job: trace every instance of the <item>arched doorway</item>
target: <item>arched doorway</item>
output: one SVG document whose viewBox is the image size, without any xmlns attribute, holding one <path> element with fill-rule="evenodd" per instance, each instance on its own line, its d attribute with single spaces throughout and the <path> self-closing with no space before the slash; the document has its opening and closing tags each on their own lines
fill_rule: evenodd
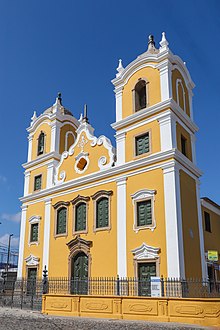
<svg viewBox="0 0 220 330">
<path fill-rule="evenodd" d="M 74 256 L 72 257 L 71 264 L 71 293 L 74 294 L 88 294 L 88 256 L 83 252 L 79 252 Z"/>
</svg>

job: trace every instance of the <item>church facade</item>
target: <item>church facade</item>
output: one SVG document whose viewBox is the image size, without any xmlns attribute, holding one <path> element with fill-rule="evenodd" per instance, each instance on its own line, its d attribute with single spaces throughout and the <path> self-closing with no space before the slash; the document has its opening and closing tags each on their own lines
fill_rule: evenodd
<svg viewBox="0 0 220 330">
<path fill-rule="evenodd" d="M 211 205 L 209 201 L 204 199 L 202 207 L 199 192 L 199 179 L 202 173 L 196 164 L 195 143 L 195 134 L 198 129 L 193 118 L 192 100 L 194 84 L 184 62 L 170 51 L 164 32 L 158 50 L 155 46 L 154 38 L 150 35 L 147 50 L 124 68 L 120 59 L 116 76 L 113 81 L 116 103 L 116 119 L 112 126 L 116 133 L 116 149 L 112 146 L 111 141 L 104 135 L 96 137 L 92 126 L 88 121 L 86 107 L 79 121 L 63 106 L 60 93 L 53 105 L 37 117 L 34 112 L 28 131 L 28 160 L 23 166 L 25 171 L 24 195 L 21 199 L 22 206 L 18 274 L 18 278 L 36 276 L 41 277 L 45 266 L 50 277 L 117 277 L 137 277 L 142 278 L 151 276 L 208 278 L 206 250 L 210 248 L 211 240 L 206 247 L 203 210 L 214 212 L 219 222 L 220 214 L 218 207 Z M 220 249 L 217 245 L 210 249 Z"/>
</svg>

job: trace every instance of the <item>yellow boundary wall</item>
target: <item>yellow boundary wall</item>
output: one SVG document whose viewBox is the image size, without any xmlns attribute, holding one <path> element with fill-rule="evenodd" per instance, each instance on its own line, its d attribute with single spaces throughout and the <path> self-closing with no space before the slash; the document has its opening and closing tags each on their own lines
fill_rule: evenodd
<svg viewBox="0 0 220 330">
<path fill-rule="evenodd" d="M 146 320 L 160 322 L 176 322 L 192 324 L 197 324 L 205 326 L 220 326 L 220 299 L 216 298 L 158 298 L 111 296 L 79 296 L 52 294 L 43 295 L 42 306 L 42 313 L 51 315 L 70 316 L 95 317 L 100 318 L 122 319 L 133 320 Z"/>
</svg>

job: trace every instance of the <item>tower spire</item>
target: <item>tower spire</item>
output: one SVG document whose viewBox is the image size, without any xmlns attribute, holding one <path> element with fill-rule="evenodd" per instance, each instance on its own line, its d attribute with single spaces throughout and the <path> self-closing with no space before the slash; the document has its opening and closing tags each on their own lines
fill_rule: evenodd
<svg viewBox="0 0 220 330">
<path fill-rule="evenodd" d="M 83 122 L 87 122 L 88 124 L 87 110 L 87 104 L 85 104 L 84 107 Z"/>
<path fill-rule="evenodd" d="M 153 35 L 149 35 L 148 40 L 149 38 L 148 45 L 148 49 L 147 51 L 151 53 L 154 53 L 158 51 L 155 46 L 154 36 Z"/>
</svg>

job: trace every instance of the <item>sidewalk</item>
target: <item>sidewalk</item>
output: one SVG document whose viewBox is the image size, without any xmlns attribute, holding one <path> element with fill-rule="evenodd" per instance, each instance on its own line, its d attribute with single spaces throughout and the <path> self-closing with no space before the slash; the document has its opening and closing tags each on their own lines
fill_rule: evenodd
<svg viewBox="0 0 220 330">
<path fill-rule="evenodd" d="M 101 330 L 105 329 L 110 330 L 161 330 L 166 329 L 191 330 L 195 329 L 199 330 L 216 329 L 218 328 L 212 328 L 204 327 L 193 325 L 188 325 L 176 323 L 159 323 L 143 321 L 132 321 L 122 320 L 102 319 L 80 318 L 72 317 L 74 318 L 66 317 L 48 316 L 35 311 L 28 311 L 16 309 L 2 308 L 0 306 L 0 329 L 9 330 L 13 330 L 17 329 L 22 330 L 39 330 L 37 329 L 46 330 L 93 330 Z"/>
</svg>

